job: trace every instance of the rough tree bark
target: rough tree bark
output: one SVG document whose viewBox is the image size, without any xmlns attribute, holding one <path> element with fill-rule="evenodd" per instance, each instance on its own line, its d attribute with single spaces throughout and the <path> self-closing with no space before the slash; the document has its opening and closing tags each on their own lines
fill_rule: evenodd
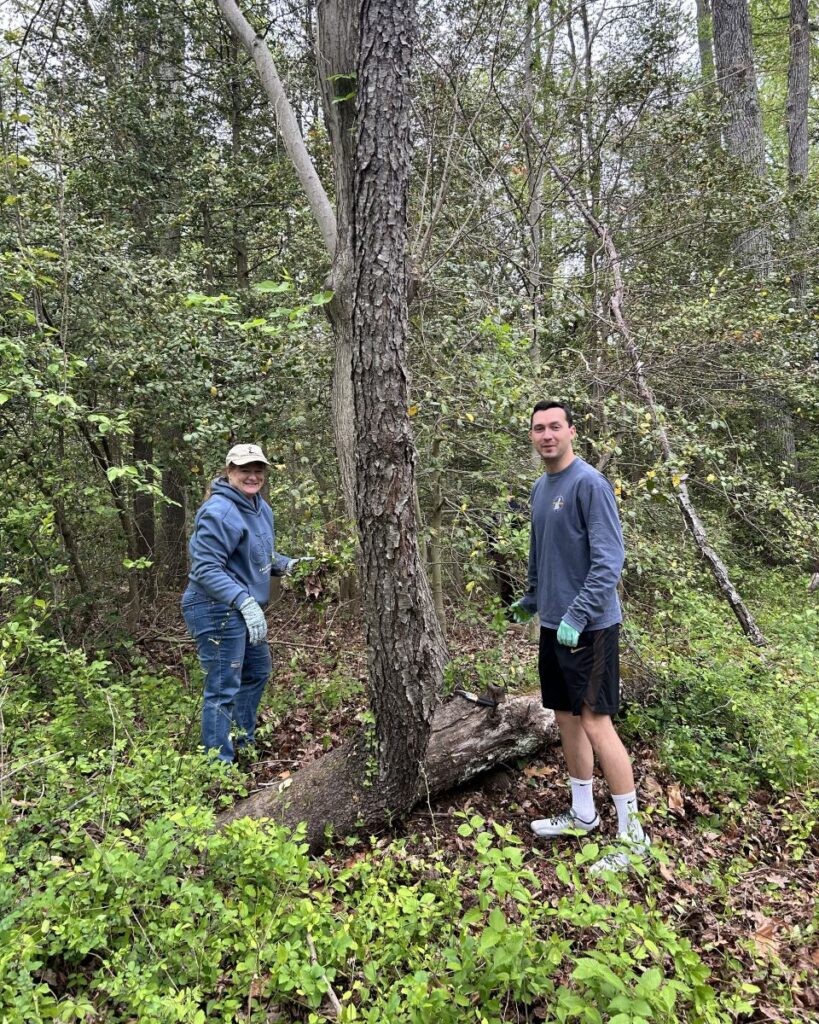
<svg viewBox="0 0 819 1024">
<path fill-rule="evenodd" d="M 652 390 L 645 375 L 639 350 L 623 311 L 625 289 L 621 271 L 620 257 L 606 226 L 593 216 L 571 184 L 569 179 L 552 159 L 547 159 L 555 176 L 561 183 L 577 209 L 600 240 L 609 262 L 614 284 L 609 300 L 609 307 L 617 330 L 622 338 L 632 369 L 632 377 L 640 397 L 651 413 L 660 443 L 663 460 L 669 467 L 675 465 L 677 460 Z M 767 642 L 730 578 L 727 568 L 709 542 L 706 531 L 691 501 L 685 481 L 681 479 L 675 486 L 675 495 L 685 521 L 710 569 L 719 588 L 731 607 L 750 641 L 757 646 L 764 646 Z"/>
<path fill-rule="evenodd" d="M 362 0 L 357 23 L 360 39 L 356 84 L 356 142 L 349 235 L 352 257 L 349 295 L 352 320 L 352 385 L 355 415 L 356 518 L 360 543 L 360 569 L 369 660 L 369 693 L 373 721 L 355 739 L 291 779 L 286 791 L 262 794 L 251 804 L 240 802 L 230 816 L 258 813 L 292 823 L 307 820 L 312 842 L 320 842 L 328 828 L 337 834 L 357 828 L 376 829 L 410 808 L 416 799 L 445 659 L 445 646 L 418 548 L 414 504 L 416 455 L 407 410 L 406 342 L 408 327 L 407 197 L 410 166 L 409 123 L 409 81 L 415 25 L 414 0 Z M 352 17 L 341 3 L 334 9 L 339 16 Z M 327 81 L 340 82 L 337 72 Z M 333 59 L 322 49 L 322 59 Z"/>
<path fill-rule="evenodd" d="M 357 107 L 357 146 L 354 190 L 353 369 L 356 439 L 357 521 L 361 547 L 361 575 L 369 665 L 369 697 L 375 717 L 379 787 L 387 809 L 403 810 L 411 805 L 429 734 L 434 706 L 442 680 L 445 646 L 417 544 L 414 500 L 416 453 L 409 422 L 407 378 L 408 292 L 407 197 L 411 162 L 409 132 L 411 59 L 416 27 L 414 0 L 364 0 L 361 6 L 361 34 Z"/>
<path fill-rule="evenodd" d="M 808 0 L 790 0 L 790 54 L 788 74 L 787 117 L 789 190 L 791 194 L 790 238 L 795 252 L 807 240 L 808 228 L 807 204 L 804 191 L 808 176 L 808 109 L 810 82 L 810 34 L 808 14 Z M 791 276 L 792 291 L 800 306 L 804 305 L 807 282 L 805 271 L 798 258 Z"/>
<path fill-rule="evenodd" d="M 754 61 L 750 13 L 747 0 L 712 0 L 713 44 L 718 86 L 726 119 L 724 136 L 726 152 L 745 166 L 750 174 L 762 181 L 766 176 L 764 139 Z M 762 278 L 769 275 L 771 267 L 771 244 L 768 225 L 748 225 L 738 235 L 734 247 L 739 264 Z"/>
</svg>

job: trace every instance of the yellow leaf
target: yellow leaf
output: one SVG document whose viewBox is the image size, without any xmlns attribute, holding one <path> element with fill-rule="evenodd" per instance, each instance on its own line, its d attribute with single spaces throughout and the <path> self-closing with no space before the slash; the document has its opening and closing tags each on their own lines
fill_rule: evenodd
<svg viewBox="0 0 819 1024">
<path fill-rule="evenodd" d="M 408 407 L 408 416 L 413 417 L 417 414 L 418 410 L 418 404 Z"/>
<path fill-rule="evenodd" d="M 680 485 L 681 479 L 678 474 L 674 473 L 672 476 L 672 486 L 677 487 Z"/>
<path fill-rule="evenodd" d="M 210 391 L 211 396 L 216 397 L 218 394 L 218 390 L 215 386 L 211 386 Z"/>
<path fill-rule="evenodd" d="M 468 582 L 465 587 L 466 593 L 471 593 L 474 588 L 477 582 L 473 580 Z"/>
<path fill-rule="evenodd" d="M 465 413 L 467 419 L 470 423 L 474 422 L 474 415 L 470 413 Z"/>
</svg>

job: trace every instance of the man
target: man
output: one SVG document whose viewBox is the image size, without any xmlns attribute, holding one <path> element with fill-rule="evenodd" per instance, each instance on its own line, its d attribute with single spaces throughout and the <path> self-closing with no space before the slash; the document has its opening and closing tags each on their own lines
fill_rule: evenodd
<svg viewBox="0 0 819 1024">
<path fill-rule="evenodd" d="M 539 838 L 592 831 L 599 826 L 592 785 L 594 755 L 598 758 L 618 815 L 618 849 L 595 863 L 591 871 L 624 870 L 631 864 L 630 855 L 643 853 L 649 842 L 640 824 L 631 762 L 611 720 L 619 709 L 619 627 L 622 617 L 616 589 L 624 559 L 622 534 L 614 494 L 607 480 L 572 451 L 576 430 L 569 405 L 558 401 L 542 401 L 535 404 L 530 423 L 530 439 L 546 470 L 532 489 L 528 591 L 512 608 L 520 620 L 537 613 L 540 621 L 539 666 L 543 705 L 554 710 L 569 774 L 572 798 L 570 809 L 556 817 L 534 820 L 530 827 Z"/>
</svg>

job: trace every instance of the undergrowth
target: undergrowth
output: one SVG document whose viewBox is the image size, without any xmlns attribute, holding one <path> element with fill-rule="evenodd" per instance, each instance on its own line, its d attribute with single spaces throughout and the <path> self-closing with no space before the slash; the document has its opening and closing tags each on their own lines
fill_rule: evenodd
<svg viewBox="0 0 819 1024">
<path fill-rule="evenodd" d="M 399 840 L 330 851 L 322 858 L 309 858 L 301 831 L 291 835 L 268 822 L 240 821 L 215 831 L 214 810 L 245 792 L 241 771 L 207 760 L 194 750 L 199 693 L 143 664 L 125 676 L 102 656 L 92 660 L 44 634 L 38 609 L 27 604 L 0 627 L 0 709 L 2 716 L 0 811 L 0 1021 L 7 1024 L 39 1021 L 258 1022 L 274 1019 L 495 1024 L 532 1019 L 617 1024 L 723 1024 L 751 1011 L 756 989 L 740 979 L 716 986 L 701 955 L 660 906 L 661 877 L 644 870 L 637 900 L 619 884 L 588 886 L 584 865 L 600 853 L 593 843 L 557 865 L 564 895 L 545 901 L 519 841 L 509 828 L 471 816 L 459 828 L 467 852 L 454 858 L 429 840 L 422 855 Z M 816 708 L 791 676 L 788 657 L 715 645 L 719 618 L 693 632 L 692 609 L 672 607 L 676 629 L 690 628 L 688 660 L 656 636 L 640 638 L 668 683 L 667 699 L 629 719 L 633 730 L 654 730 L 669 765 L 694 782 L 736 794 L 763 781 L 783 791 L 797 779 L 810 780 Z M 704 777 L 694 749 L 711 751 L 721 774 Z M 796 641 L 796 626 L 776 646 L 787 653 Z M 782 713 L 781 686 L 794 690 L 787 715 Z M 343 681 L 336 680 L 331 703 L 343 698 Z M 287 700 L 274 696 L 272 710 L 284 711 Z"/>
<path fill-rule="evenodd" d="M 773 572 L 766 575 L 767 596 L 757 618 L 770 643 L 765 648 L 752 647 L 725 606 L 694 588 L 676 591 L 641 622 L 630 621 L 629 636 L 656 677 L 653 699 L 644 706 L 630 705 L 624 732 L 655 744 L 664 763 L 679 780 L 703 791 L 708 796 L 743 802 L 757 787 L 765 787 L 782 797 L 798 789 L 808 820 L 794 823 L 796 833 L 815 827 L 819 806 L 819 604 L 807 591 L 804 579 Z M 753 592 L 753 580 L 745 581 L 744 590 Z"/>
</svg>

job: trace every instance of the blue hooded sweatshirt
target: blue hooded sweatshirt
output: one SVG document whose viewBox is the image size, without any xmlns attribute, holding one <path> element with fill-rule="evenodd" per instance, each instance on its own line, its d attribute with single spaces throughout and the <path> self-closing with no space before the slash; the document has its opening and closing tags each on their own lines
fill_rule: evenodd
<svg viewBox="0 0 819 1024">
<path fill-rule="evenodd" d="M 228 606 L 239 607 L 250 595 L 263 607 L 269 601 L 270 575 L 280 576 L 286 573 L 290 558 L 275 553 L 274 522 L 271 507 L 258 495 L 249 499 L 221 478 L 212 483 L 210 497 L 202 504 L 195 517 L 194 530 L 189 543 L 190 567 L 188 591 L 208 596 Z"/>
</svg>

